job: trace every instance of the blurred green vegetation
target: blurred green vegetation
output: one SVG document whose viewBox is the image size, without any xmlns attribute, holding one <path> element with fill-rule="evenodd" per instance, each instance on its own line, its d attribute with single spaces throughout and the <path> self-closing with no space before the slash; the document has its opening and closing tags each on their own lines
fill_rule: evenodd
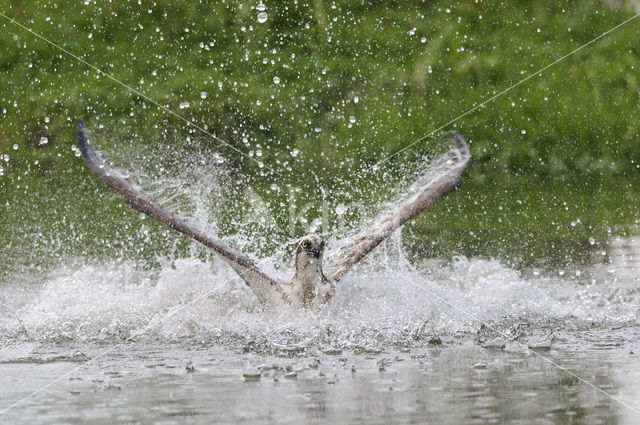
<svg viewBox="0 0 640 425">
<path fill-rule="evenodd" d="M 143 222 L 115 196 L 101 197 L 106 188 L 85 169 L 73 151 L 75 118 L 104 138 L 95 142 L 107 152 L 125 152 L 129 168 L 145 167 L 145 151 L 166 151 L 168 169 L 181 169 L 180 158 L 197 149 L 223 156 L 230 181 L 240 181 L 228 192 L 244 194 L 250 186 L 279 220 L 285 222 L 291 188 L 299 187 L 298 204 L 323 199 L 329 190 L 333 202 L 378 204 L 377 197 L 388 197 L 411 158 L 400 154 L 386 162 L 384 174 L 370 171 L 379 160 L 397 152 L 633 16 L 635 12 L 626 2 L 517 0 L 509 2 L 485 1 L 324 1 L 266 2 L 267 21 L 258 23 L 258 1 L 193 2 L 160 0 L 153 2 L 0 1 L 0 11 L 50 41 L 43 40 L 2 16 L 0 44 L 0 166 L 1 243 L 15 259 L 53 256 L 112 255 L 151 257 L 159 252 L 185 251 L 187 244 L 156 224 Z M 419 255 L 478 255 L 540 260 L 552 257 L 566 263 L 585 261 L 589 254 L 609 232 L 629 232 L 637 215 L 640 112 L 640 18 L 626 24 L 444 128 L 457 130 L 470 141 L 473 157 L 463 189 L 409 225 L 407 241 Z M 301 225 L 291 234 L 270 235 L 262 251 L 307 231 Z M 217 140 L 186 124 L 187 119 L 217 136 Z M 229 217 L 220 230 L 231 232 L 235 224 Z M 252 207 L 241 199 L 229 204 L 239 209 Z M 92 64 L 122 83 L 118 83 L 86 64 Z M 411 149 L 422 154 L 429 140 Z M 348 191 L 361 189 L 355 200 Z"/>
</svg>

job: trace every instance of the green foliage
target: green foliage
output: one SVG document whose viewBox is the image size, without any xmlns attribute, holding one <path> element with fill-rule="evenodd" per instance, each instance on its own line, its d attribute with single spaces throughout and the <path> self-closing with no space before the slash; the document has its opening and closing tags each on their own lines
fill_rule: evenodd
<svg viewBox="0 0 640 425">
<path fill-rule="evenodd" d="M 73 153 L 74 121 L 79 117 L 100 136 L 111 130 L 113 138 L 99 142 L 113 151 L 143 152 L 156 143 L 173 152 L 186 152 L 195 145 L 219 152 L 236 175 L 248 176 L 243 185 L 252 187 L 276 209 L 288 198 L 288 190 L 269 192 L 271 184 L 303 188 L 300 203 L 321 197 L 321 188 L 373 187 L 381 182 L 380 194 L 384 196 L 386 177 L 369 172 L 372 165 L 436 130 L 455 128 L 471 141 L 473 161 L 467 174 L 467 195 L 456 194 L 450 202 L 466 214 L 465 226 L 478 233 L 494 231 L 518 241 L 522 232 L 505 232 L 497 213 L 469 206 L 475 192 L 494 202 L 499 193 L 494 181 L 519 181 L 550 200 L 566 174 L 573 183 L 562 196 L 586 202 L 590 199 L 580 183 L 586 179 L 633 178 L 640 157 L 639 46 L 640 21 L 632 21 L 549 68 L 543 68 L 633 16 L 630 8 L 613 8 L 601 1 L 427 1 L 422 2 L 326 1 L 266 2 L 268 20 L 259 24 L 255 1 L 196 2 L 157 0 L 153 3 L 57 0 L 34 2 L 0 1 L 0 11 L 58 46 L 53 46 L 1 16 L 3 36 L 0 40 L 0 100 L 0 155 L 10 155 L 0 179 L 0 202 L 14 205 L 0 222 L 5 229 L 18 227 L 18 220 L 57 221 L 39 214 L 45 202 L 24 199 L 35 194 L 73 196 L 79 185 L 92 192 L 105 190 L 96 182 L 86 182 L 87 173 Z M 446 242 L 464 241 L 457 232 L 460 224 L 437 212 L 433 218 L 421 218 L 413 228 L 420 233 L 440 228 L 444 248 L 427 254 L 456 250 L 478 254 L 473 241 L 457 247 Z M 514 229 L 531 226 L 546 233 L 557 205 L 543 204 L 532 214 L 541 219 L 538 228 L 530 218 L 509 224 Z M 387 162 L 388 175 L 400 178 L 406 157 L 400 155 Z M 109 201 L 94 199 L 86 208 L 93 211 L 123 205 L 114 198 Z M 594 233 L 607 227 L 610 214 L 592 213 Z M 188 119 L 218 137 L 214 138 L 186 125 Z M 67 199 L 49 200 L 73 216 L 79 212 L 59 205 Z M 516 86 L 519 81 L 543 69 L 541 73 Z M 507 194 L 505 206 L 516 199 Z M 136 213 L 122 212 L 128 220 Z"/>
</svg>

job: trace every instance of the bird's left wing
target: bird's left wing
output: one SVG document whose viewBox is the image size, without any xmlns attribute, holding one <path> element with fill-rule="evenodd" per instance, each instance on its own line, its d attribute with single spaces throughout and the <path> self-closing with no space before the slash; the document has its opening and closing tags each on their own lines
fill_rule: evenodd
<svg viewBox="0 0 640 425">
<path fill-rule="evenodd" d="M 262 303 L 271 303 L 276 300 L 281 301 L 285 298 L 279 282 L 262 271 L 250 258 L 239 252 L 214 239 L 162 208 L 161 204 L 129 179 L 128 173 L 113 166 L 103 153 L 95 149 L 91 144 L 81 121 L 77 121 L 77 143 L 83 159 L 89 168 L 108 185 L 123 195 L 125 201 L 133 208 L 161 222 L 171 228 L 189 236 L 210 248 L 222 257 L 224 261 L 229 264 L 250 287 Z"/>
<path fill-rule="evenodd" d="M 440 161 L 436 161 L 439 165 L 434 176 L 428 179 L 426 183 L 418 182 L 413 189 L 409 199 L 404 202 L 394 210 L 377 221 L 373 227 L 363 235 L 357 238 L 352 247 L 343 254 L 327 276 L 331 281 L 338 281 L 353 266 L 377 246 L 383 240 L 395 230 L 420 213 L 456 189 L 460 185 L 462 180 L 461 176 L 470 159 L 470 151 L 464 139 L 458 134 L 453 132 L 453 145 L 448 152 L 444 154 Z"/>
</svg>

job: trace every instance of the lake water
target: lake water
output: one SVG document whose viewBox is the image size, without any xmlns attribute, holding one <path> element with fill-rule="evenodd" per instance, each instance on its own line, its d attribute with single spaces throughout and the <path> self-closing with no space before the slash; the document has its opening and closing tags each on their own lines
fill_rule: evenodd
<svg viewBox="0 0 640 425">
<path fill-rule="evenodd" d="M 560 7 L 559 20 L 551 8 L 490 7 L 483 21 L 473 7 L 437 9 L 443 21 L 425 21 L 424 4 L 402 18 L 392 9 L 362 5 L 363 19 L 338 6 L 326 29 L 319 1 L 315 19 L 302 3 L 285 14 L 319 22 L 308 33 L 327 33 L 335 51 L 306 44 L 295 22 L 279 24 L 276 4 L 246 25 L 234 6 L 229 26 L 206 19 L 184 29 L 174 13 L 155 16 L 148 7 L 111 8 L 85 1 L 84 8 L 13 7 L 11 16 L 71 51 L 149 94 L 149 99 L 174 100 L 181 118 L 166 119 L 138 97 L 132 104 L 125 91 L 7 21 L 6 77 L 0 200 L 0 424 L 243 423 L 640 424 L 640 237 L 640 180 L 633 152 L 636 64 L 633 37 L 616 30 L 599 40 L 592 39 L 622 22 L 609 8 Z M 179 216 L 255 257 L 267 257 L 268 272 L 291 277 L 291 253 L 297 237 L 310 230 L 330 237 L 329 252 L 354 230 L 359 230 L 415 177 L 423 175 L 421 165 L 438 141 L 422 135 L 457 116 L 455 128 L 478 143 L 473 150 L 479 160 L 469 168 L 462 188 L 389 239 L 341 281 L 334 302 L 320 314 L 263 311 L 236 275 L 210 253 L 135 213 L 88 171 L 73 151 L 73 119 L 85 118 L 98 145 Z M 136 58 L 111 33 L 121 27 L 137 31 L 134 40 L 150 54 Z M 581 54 L 523 84 L 531 75 L 572 50 Z M 198 136 L 182 122 L 187 117 L 210 131 L 221 144 Z M 238 48 L 211 62 L 204 55 L 226 47 L 225 39 Z M 292 78 L 299 71 L 314 76 L 312 86 Z M 467 109 L 507 93 L 519 86 L 488 108 Z M 368 170 L 370 163 L 393 151 L 393 159 Z M 238 145 L 251 159 L 231 155 Z M 401 61 L 394 64 L 392 49 L 402 53 Z M 600 59 L 585 63 L 586 54 Z"/>
<path fill-rule="evenodd" d="M 183 258 L 150 270 L 130 261 L 75 261 L 48 272 L 26 271 L 5 277 L 0 287 L 0 302 L 5 312 L 0 323 L 0 407 L 3 423 L 358 423 L 385 423 L 634 424 L 640 422 L 640 329 L 638 322 L 640 299 L 636 262 L 638 239 L 614 238 L 581 270 L 513 269 L 495 260 L 458 257 L 449 262 L 432 260 L 415 263 L 405 259 L 393 238 L 341 283 L 334 304 L 318 315 L 292 312 L 278 313 L 261 312 L 252 296 L 224 265 Z"/>
</svg>

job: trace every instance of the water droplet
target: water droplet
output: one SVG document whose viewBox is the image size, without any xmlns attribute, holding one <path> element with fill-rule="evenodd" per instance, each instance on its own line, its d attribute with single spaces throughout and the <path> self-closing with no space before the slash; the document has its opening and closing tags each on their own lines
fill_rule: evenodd
<svg viewBox="0 0 640 425">
<path fill-rule="evenodd" d="M 273 82 L 276 84 L 279 84 L 280 82 L 280 78 L 278 76 L 274 76 L 273 78 Z"/>
<path fill-rule="evenodd" d="M 594 245 L 595 243 L 595 239 L 593 237 L 589 237 L 589 239 L 588 240 L 590 245 Z"/>
<path fill-rule="evenodd" d="M 521 134 L 524 134 L 522 135 L 526 134 L 526 130 L 522 129 L 521 132 Z"/>
<path fill-rule="evenodd" d="M 337 215 L 343 215 L 346 211 L 347 209 L 345 205 L 341 203 L 336 206 L 335 211 Z"/>
<path fill-rule="evenodd" d="M 355 123 L 356 121 L 356 120 L 355 116 L 349 116 L 349 122 L 351 123 Z"/>
<path fill-rule="evenodd" d="M 354 96 L 353 101 L 356 104 L 360 103 L 359 102 L 359 98 L 358 96 Z"/>
<path fill-rule="evenodd" d="M 45 123 L 49 123 L 50 122 L 50 118 L 49 117 L 45 117 L 44 120 Z"/>
<path fill-rule="evenodd" d="M 47 144 L 48 142 L 48 138 L 43 136 L 42 136 L 39 141 L 39 145 L 42 146 Z"/>
<path fill-rule="evenodd" d="M 426 37 L 422 37 L 420 41 L 422 42 L 420 43 L 424 43 L 422 44 L 426 43 L 427 39 Z"/>
<path fill-rule="evenodd" d="M 223 158 L 219 153 L 215 153 L 213 156 L 214 159 L 217 164 L 221 164 L 225 162 L 224 156 Z"/>
<path fill-rule="evenodd" d="M 266 5 L 262 2 L 258 4 L 256 8 L 259 12 L 262 12 L 266 10 Z"/>
<path fill-rule="evenodd" d="M 179 109 L 184 109 L 189 107 L 190 105 L 190 103 L 188 102 L 181 102 L 179 106 L 181 108 Z"/>
<path fill-rule="evenodd" d="M 291 152 L 291 156 L 296 157 L 297 157 L 300 151 L 298 150 L 300 149 L 294 148 Z"/>
<path fill-rule="evenodd" d="M 18 150 L 19 146 L 18 144 L 13 144 L 13 150 Z"/>
<path fill-rule="evenodd" d="M 263 12 L 258 13 L 257 18 L 258 23 L 263 23 L 267 21 L 268 17 L 267 13 L 263 11 Z"/>
<path fill-rule="evenodd" d="M 202 99 L 206 99 L 207 97 L 207 93 L 206 91 L 202 91 L 200 94 L 200 96 Z"/>
</svg>

